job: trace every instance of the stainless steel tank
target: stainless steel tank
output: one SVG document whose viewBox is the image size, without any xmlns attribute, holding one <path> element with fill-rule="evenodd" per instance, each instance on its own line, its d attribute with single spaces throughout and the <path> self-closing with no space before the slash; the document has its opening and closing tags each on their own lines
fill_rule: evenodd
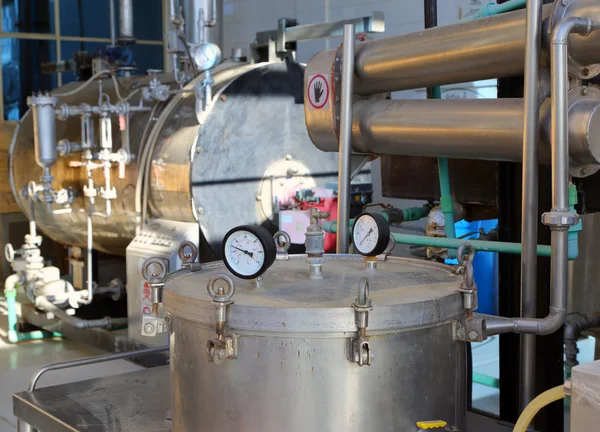
<svg viewBox="0 0 600 432">
<path fill-rule="evenodd" d="M 123 256 L 126 247 L 136 234 L 136 185 L 140 172 L 139 163 L 147 152 L 151 157 L 143 179 L 147 185 L 148 219 L 155 217 L 185 222 L 199 222 L 205 241 L 202 246 L 216 247 L 229 227 L 242 224 L 276 225 L 273 206 L 273 200 L 297 186 L 305 187 L 322 186 L 337 178 L 337 155 L 324 153 L 316 149 L 309 139 L 304 122 L 303 91 L 303 66 L 298 64 L 272 63 L 250 64 L 228 61 L 213 69 L 215 101 L 204 113 L 199 109 L 193 92 L 174 95 L 165 103 L 158 103 L 154 112 L 135 112 L 130 116 L 131 150 L 136 157 L 126 169 L 125 178 L 119 180 L 117 167 L 113 168 L 112 176 L 117 193 L 111 218 L 94 217 L 94 249 Z M 85 247 L 87 199 L 81 193 L 86 180 L 85 168 L 69 168 L 69 161 L 80 160 L 79 153 L 58 159 L 52 168 L 55 188 L 70 187 L 77 193 L 71 214 L 54 214 L 42 202 L 35 205 L 35 217 L 39 227 L 53 239 L 65 244 Z M 30 181 L 38 182 L 42 171 L 35 163 L 32 114 L 28 111 L 21 121 L 10 146 L 10 178 L 12 190 L 24 213 L 29 214 L 29 205 L 22 192 Z M 56 135 L 58 140 L 81 141 L 80 118 L 72 117 L 65 121 L 57 121 Z M 72 105 L 87 103 L 95 106 L 98 100 L 98 84 L 92 84 L 74 96 L 64 97 L 59 101 Z M 148 84 L 148 77 L 121 78 L 122 94 Z M 121 146 L 121 131 L 113 125 L 113 146 L 115 150 Z M 115 101 L 112 80 L 103 80 L 103 90 Z M 102 170 L 94 170 L 94 180 L 99 187 L 103 184 Z M 104 200 L 96 199 L 96 211 L 104 212 Z M 73 83 L 56 92 L 65 93 L 82 83 Z M 204 78 L 201 74 L 188 88 Z M 166 74 L 160 80 L 167 82 Z M 137 104 L 135 96 L 131 102 Z"/>
<path fill-rule="evenodd" d="M 222 262 L 206 264 L 198 271 L 182 270 L 167 277 L 163 303 L 171 318 L 171 339 L 172 411 L 173 431 L 214 432 L 236 431 L 287 432 L 326 431 L 331 432 L 376 431 L 380 432 L 417 431 L 416 421 L 441 420 L 465 430 L 466 378 L 465 343 L 453 341 L 452 322 L 464 318 L 459 290 L 461 279 L 444 266 L 415 260 L 392 258 L 378 262 L 376 270 L 366 270 L 364 257 L 348 255 L 326 255 L 322 280 L 309 279 L 309 269 L 304 256 L 292 256 L 286 261 L 277 261 L 263 276 L 263 288 L 251 289 L 251 282 L 230 276 L 235 284 L 234 304 L 227 306 L 225 333 L 237 337 L 237 358 L 228 359 L 219 364 L 210 361 L 206 342 L 215 338 L 215 306 L 207 292 L 207 285 L 211 277 L 229 273 Z M 362 277 L 368 279 L 372 304 L 366 332 L 374 357 L 370 366 L 361 366 L 349 360 L 352 340 L 358 335 L 354 307 Z"/>
</svg>

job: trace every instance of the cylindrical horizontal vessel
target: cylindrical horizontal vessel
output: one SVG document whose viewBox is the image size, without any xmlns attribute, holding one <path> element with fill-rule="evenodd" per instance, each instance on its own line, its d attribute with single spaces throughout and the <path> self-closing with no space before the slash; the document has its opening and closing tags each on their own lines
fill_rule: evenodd
<svg viewBox="0 0 600 432">
<path fill-rule="evenodd" d="M 524 74 L 525 49 L 526 13 L 522 10 L 500 15 L 442 26 L 406 34 L 360 42 L 356 46 L 354 90 L 356 94 L 366 95 L 487 79 L 517 76 Z M 596 30 L 587 36 L 570 39 L 571 62 L 577 62 L 581 70 L 587 69 L 587 79 L 600 71 L 596 66 L 600 61 L 600 31 Z M 307 75 L 329 74 L 340 55 L 336 50 L 319 52 L 307 65 Z M 549 31 L 554 5 L 546 5 L 543 9 L 543 29 L 542 68 L 549 68 Z M 596 5 L 585 8 L 571 8 L 566 14 L 586 14 L 597 20 L 600 10 Z M 562 11 L 558 19 L 564 17 Z"/>
<path fill-rule="evenodd" d="M 337 154 L 322 154 L 310 141 L 304 122 L 302 101 L 303 65 L 275 63 L 250 64 L 226 62 L 212 70 L 214 101 L 206 111 L 200 110 L 194 92 L 173 95 L 167 102 L 145 102 L 146 106 L 157 110 L 132 112 L 130 119 L 130 146 L 134 159 L 126 166 L 124 179 L 119 177 L 116 163 L 111 172 L 112 185 L 116 188 L 117 196 L 112 203 L 112 214 L 108 219 L 94 215 L 94 249 L 122 256 L 135 235 L 136 223 L 136 185 L 141 163 L 147 154 L 150 160 L 144 176 L 147 187 L 148 219 L 160 218 L 184 222 L 198 222 L 205 240 L 202 245 L 218 252 L 222 237 L 232 226 L 246 224 L 274 226 L 278 223 L 273 202 L 285 199 L 291 191 L 324 185 L 337 179 Z M 87 182 L 86 169 L 69 167 L 70 161 L 82 161 L 81 152 L 58 158 L 51 168 L 54 189 L 71 187 L 76 193 L 71 213 L 54 214 L 44 203 L 35 203 L 35 216 L 38 227 L 55 240 L 68 245 L 86 247 L 88 199 L 81 193 Z M 22 193 L 30 181 L 39 182 L 42 170 L 34 164 L 33 116 L 29 110 L 20 121 L 9 150 L 11 188 L 24 213 L 29 214 L 29 203 Z M 56 137 L 74 142 L 81 141 L 81 119 L 74 116 L 56 123 Z M 74 95 L 59 98 L 59 102 L 74 106 L 83 104 L 96 105 L 98 100 L 98 84 L 92 84 Z M 132 89 L 148 85 L 150 77 L 121 78 L 123 97 Z M 121 148 L 123 135 L 117 126 L 112 127 L 113 151 Z M 112 80 L 103 80 L 103 89 L 113 102 L 117 101 Z M 97 188 L 105 185 L 102 170 L 93 170 L 93 179 Z M 161 75 L 161 82 L 178 89 L 170 75 Z M 105 212 L 105 201 L 98 196 L 95 207 L 97 212 Z M 64 93 L 82 84 L 73 82 L 56 93 Z M 95 117 L 95 142 L 99 143 L 99 128 Z M 130 102 L 137 106 L 139 99 L 137 94 Z M 188 88 L 203 80 L 201 74 Z"/>
<path fill-rule="evenodd" d="M 424 156 L 521 162 L 522 158 L 523 116 L 523 99 L 467 99 L 449 100 L 358 100 L 354 105 L 352 146 L 355 152 L 391 155 Z M 597 171 L 600 165 L 600 92 L 592 88 L 575 88 L 570 92 L 569 125 L 572 175 L 585 176 Z M 313 121 L 307 123 L 311 139 L 320 150 L 334 152 L 338 150 L 336 132 L 333 127 L 333 120 L 324 112 L 318 117 L 310 117 Z M 550 98 L 541 105 L 540 116 L 540 162 L 550 163 Z"/>
<path fill-rule="evenodd" d="M 322 280 L 310 279 L 305 256 L 290 256 L 289 261 L 277 261 L 263 276 L 263 289 L 252 290 L 250 281 L 233 278 L 236 286 L 233 302 L 227 309 L 226 334 L 237 336 L 237 357 L 219 364 L 208 361 L 207 341 L 215 339 L 215 307 L 205 289 L 210 277 L 228 272 L 222 262 L 210 263 L 198 272 L 183 271 L 168 278 L 164 295 L 164 305 L 172 320 L 171 346 L 172 422 L 173 432 L 228 432 L 234 430 L 270 432 L 303 432 L 307 430 L 337 432 L 355 432 L 367 430 L 390 432 L 416 430 L 416 421 L 443 420 L 463 431 L 466 411 L 465 343 L 453 341 L 453 322 L 463 320 L 462 297 L 458 291 L 462 278 L 450 272 L 448 267 L 419 261 L 393 258 L 378 262 L 375 270 L 366 270 L 364 257 L 347 255 L 326 255 Z M 374 356 L 370 366 L 361 366 L 351 361 L 351 343 L 358 334 L 354 307 L 362 277 L 368 280 L 373 310 L 369 311 L 366 333 Z"/>
</svg>

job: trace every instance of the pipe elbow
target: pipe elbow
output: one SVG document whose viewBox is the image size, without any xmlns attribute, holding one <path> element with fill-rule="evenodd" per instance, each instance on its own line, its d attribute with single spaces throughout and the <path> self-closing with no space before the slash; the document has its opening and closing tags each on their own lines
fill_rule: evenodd
<svg viewBox="0 0 600 432">
<path fill-rule="evenodd" d="M 568 312 L 564 309 L 552 309 L 547 317 L 541 320 L 538 325 L 538 335 L 548 335 L 553 333 L 560 329 L 564 325 L 566 318 Z"/>
<path fill-rule="evenodd" d="M 586 36 L 593 30 L 593 23 L 591 19 L 586 17 L 568 17 L 559 22 L 553 29 L 551 40 L 552 45 L 562 45 L 566 44 L 569 36 L 572 32 L 578 33 Z"/>
</svg>

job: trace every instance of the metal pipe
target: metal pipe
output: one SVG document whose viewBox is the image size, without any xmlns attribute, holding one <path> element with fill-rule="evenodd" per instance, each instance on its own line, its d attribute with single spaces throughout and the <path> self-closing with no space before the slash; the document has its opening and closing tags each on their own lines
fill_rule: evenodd
<svg viewBox="0 0 600 432">
<path fill-rule="evenodd" d="M 444 99 L 438 100 L 367 100 L 355 102 L 353 108 L 352 148 L 356 153 L 498 160 L 516 162 L 522 161 L 524 104 L 522 99 L 468 99 L 458 100 Z M 570 109 L 571 117 L 569 125 L 571 140 L 571 158 L 576 162 L 587 165 L 600 164 L 600 148 L 600 141 L 590 128 L 597 121 L 596 116 L 600 115 L 600 101 L 591 99 L 572 102 Z M 549 163 L 551 158 L 550 145 L 550 100 L 546 100 L 542 106 L 540 117 L 540 162 Z M 310 136 L 316 146 L 323 151 L 339 151 L 333 132 L 327 134 L 319 132 Z M 332 125 L 315 126 L 323 131 Z"/>
<path fill-rule="evenodd" d="M 78 329 L 86 329 L 95 328 L 110 329 L 113 325 L 113 320 L 109 317 L 98 319 L 88 320 L 69 315 L 64 311 L 53 304 L 44 297 L 37 297 L 35 302 L 37 307 L 42 310 L 53 314 L 58 319 L 65 322 Z"/>
<path fill-rule="evenodd" d="M 536 248 L 538 240 L 538 172 L 539 158 L 538 154 L 539 120 L 539 95 L 540 67 L 542 10 L 543 0 L 527 0 L 524 94 L 524 112 L 522 182 L 522 216 L 521 239 L 523 250 L 521 256 L 521 316 L 527 318 L 536 318 L 537 285 L 537 253 Z M 535 396 L 535 335 L 521 335 L 520 382 L 520 405 L 523 410 Z"/>
<path fill-rule="evenodd" d="M 115 47 L 116 45 L 116 22 L 114 0 L 109 0 L 109 5 L 110 11 L 109 9 L 110 19 L 110 25 L 111 43 L 111 47 Z"/>
<path fill-rule="evenodd" d="M 456 23 L 407 34 L 366 41 L 357 46 L 355 62 L 355 94 L 364 95 L 474 81 L 485 79 L 518 76 L 524 74 L 525 53 L 526 11 L 520 10 L 486 18 Z M 591 72 L 595 73 L 591 68 L 600 61 L 600 52 L 597 48 L 600 43 L 600 31 L 588 38 L 571 38 L 573 59 L 581 65 L 588 65 Z M 310 75 L 329 73 L 335 61 L 335 51 L 323 51 L 313 57 L 307 66 L 306 73 Z M 543 9 L 544 29 L 549 28 L 553 5 L 545 5 Z M 542 59 L 542 67 L 547 68 L 549 64 L 549 44 L 545 42 Z M 580 10 L 591 10 L 583 5 Z"/>
<path fill-rule="evenodd" d="M 133 10 L 133 0 L 119 0 L 120 8 L 120 26 L 119 43 L 135 43 L 134 31 Z"/>
<path fill-rule="evenodd" d="M 87 285 L 87 297 L 84 303 L 88 304 L 92 302 L 93 298 L 93 254 L 92 256 L 93 248 L 93 235 L 92 212 L 91 208 L 87 216 L 87 251 L 86 249 L 87 257 L 86 263 Z"/>
<path fill-rule="evenodd" d="M 348 253 L 349 245 L 349 240 L 350 196 L 352 140 L 353 106 L 353 93 L 355 38 L 355 28 L 354 24 L 344 24 L 342 76 L 340 132 L 339 145 L 338 186 L 338 226 L 339 234 L 336 238 L 336 250 L 338 254 Z"/>
<path fill-rule="evenodd" d="M 569 181 L 568 162 L 568 63 L 567 39 L 571 33 L 588 34 L 592 29 L 592 21 L 587 18 L 570 17 L 563 20 L 554 27 L 552 35 L 552 129 L 552 188 L 553 194 L 552 211 L 544 215 L 543 221 L 551 227 L 551 295 L 548 315 L 544 319 L 520 318 L 486 317 L 487 336 L 510 332 L 544 335 L 553 333 L 563 325 L 567 313 L 568 269 L 568 227 L 577 221 L 577 217 L 570 212 L 568 194 Z"/>
<path fill-rule="evenodd" d="M 94 364 L 110 361 L 135 357 L 159 353 L 170 350 L 168 345 L 162 347 L 142 349 L 135 351 L 120 353 L 115 353 L 92 357 L 63 362 L 51 364 L 40 368 L 33 376 L 28 387 L 27 391 L 32 392 L 34 391 L 39 380 L 43 374 L 50 371 L 59 370 L 74 367 L 84 366 Z"/>
</svg>

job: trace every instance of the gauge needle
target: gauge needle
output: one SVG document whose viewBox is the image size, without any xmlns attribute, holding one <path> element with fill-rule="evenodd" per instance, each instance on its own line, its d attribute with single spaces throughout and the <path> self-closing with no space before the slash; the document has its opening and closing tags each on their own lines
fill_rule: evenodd
<svg viewBox="0 0 600 432">
<path fill-rule="evenodd" d="M 254 254 L 251 252 L 249 252 L 243 249 L 239 248 L 235 246 L 232 246 L 233 248 L 238 250 L 246 254 L 251 257 L 253 257 Z"/>
<path fill-rule="evenodd" d="M 369 231 L 362 240 L 361 240 L 359 244 L 361 245 L 373 231 L 372 227 Z"/>
</svg>

